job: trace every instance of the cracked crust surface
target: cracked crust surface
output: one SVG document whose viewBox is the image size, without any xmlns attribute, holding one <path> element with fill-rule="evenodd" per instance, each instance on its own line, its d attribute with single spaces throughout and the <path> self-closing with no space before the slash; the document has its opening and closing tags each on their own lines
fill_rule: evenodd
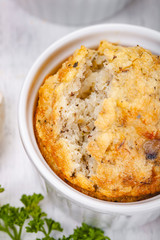
<svg viewBox="0 0 160 240">
<path fill-rule="evenodd" d="M 37 106 L 35 112 L 34 127 L 37 140 L 39 147 L 43 156 L 52 169 L 65 181 L 73 187 L 84 193 L 97 198 L 112 201 L 118 201 L 125 202 L 141 200 L 160 193 L 160 89 L 160 59 L 149 51 L 139 46 L 133 47 L 125 47 L 110 43 L 106 41 L 102 41 L 97 50 L 88 49 L 83 46 L 74 53 L 62 66 L 57 73 L 47 78 L 39 91 L 39 96 Z"/>
</svg>

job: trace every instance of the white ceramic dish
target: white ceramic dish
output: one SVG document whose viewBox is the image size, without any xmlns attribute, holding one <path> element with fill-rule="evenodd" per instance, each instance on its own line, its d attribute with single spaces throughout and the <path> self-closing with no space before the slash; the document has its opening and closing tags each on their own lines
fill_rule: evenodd
<svg viewBox="0 0 160 240">
<path fill-rule="evenodd" d="M 92 24 L 103 20 L 109 17 L 110 17 L 118 11 L 122 9 L 126 4 L 132 1 L 133 0 L 37 0 L 16 0 L 22 7 L 30 13 L 41 18 L 41 19 L 50 21 L 56 23 L 68 25 L 81 25 Z"/>
<path fill-rule="evenodd" d="M 54 43 L 40 56 L 33 66 L 28 74 L 21 93 L 19 107 L 19 129 L 23 144 L 29 157 L 46 182 L 49 187 L 50 192 L 53 196 L 53 203 L 58 205 L 62 209 L 73 217 L 85 221 L 90 224 L 97 225 L 104 228 L 110 226 L 115 229 L 125 227 L 137 226 L 153 220 L 160 215 L 160 195 L 151 198 L 147 200 L 131 203 L 116 203 L 99 200 L 85 195 L 74 189 L 61 180 L 50 168 L 45 161 L 42 156 L 37 145 L 33 128 L 33 118 L 34 106 L 37 96 L 38 90 L 47 74 L 55 70 L 62 61 L 72 54 L 74 50 L 78 48 L 83 44 L 87 47 L 96 47 L 100 41 L 104 39 L 121 44 L 131 46 L 140 45 L 150 50 L 160 56 L 160 33 L 146 28 L 135 26 L 119 24 L 106 24 L 104 25 L 96 25 L 74 32 Z"/>
</svg>

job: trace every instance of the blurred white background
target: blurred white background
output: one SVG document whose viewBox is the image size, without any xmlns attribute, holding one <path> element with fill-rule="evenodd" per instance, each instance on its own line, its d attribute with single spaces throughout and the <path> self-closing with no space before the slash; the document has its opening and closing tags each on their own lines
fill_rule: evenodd
<svg viewBox="0 0 160 240">
<path fill-rule="evenodd" d="M 5 119 L 4 134 L 0 148 L 0 183 L 5 187 L 6 191 L 0 195 L 0 204 L 10 202 L 17 205 L 19 202 L 18 200 L 23 193 L 27 193 L 40 192 L 46 196 L 44 203 L 44 207 L 53 218 L 62 222 L 67 234 L 70 233 L 77 223 L 64 214 L 58 215 L 53 206 L 51 210 L 52 203 L 47 195 L 43 182 L 31 164 L 26 155 L 21 144 L 18 131 L 17 112 L 18 99 L 22 85 L 24 81 L 28 71 L 38 56 L 51 44 L 63 36 L 79 28 L 75 26 L 60 25 L 52 23 L 43 19 L 37 18 L 25 11 L 13 0 L 1 0 L 0 3 L 0 90 L 3 94 L 5 99 Z M 103 23 L 125 23 L 145 26 L 160 31 L 160 0 L 132 0 L 129 4 L 113 16 L 103 21 Z M 139 240 L 143 239 L 148 240 L 160 240 L 160 217 L 159 219 L 142 227 L 133 229 L 118 231 L 113 231 L 106 228 L 106 232 L 112 240 Z M 0 232 L 0 239 L 4 240 L 9 238 Z M 25 239 L 32 239 L 26 237 Z"/>
</svg>

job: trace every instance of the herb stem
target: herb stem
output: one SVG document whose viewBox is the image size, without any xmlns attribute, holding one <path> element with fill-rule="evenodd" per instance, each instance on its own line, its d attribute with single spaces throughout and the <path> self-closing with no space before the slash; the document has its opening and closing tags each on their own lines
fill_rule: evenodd
<svg viewBox="0 0 160 240">
<path fill-rule="evenodd" d="M 14 233 L 15 239 L 15 240 L 19 240 L 18 235 L 18 234 L 17 230 L 15 226 L 12 227 Z"/>
<path fill-rule="evenodd" d="M 10 232 L 8 228 L 9 227 L 4 226 L 6 227 L 2 227 L 1 225 L 0 231 L 4 232 L 10 236 L 10 238 L 14 240 L 14 237 Z"/>
<path fill-rule="evenodd" d="M 23 225 L 21 226 L 20 227 L 18 235 L 18 240 L 21 240 L 21 236 Z"/>
<path fill-rule="evenodd" d="M 42 227 L 42 230 L 40 230 L 44 233 L 45 237 L 48 237 L 49 233 L 48 235 L 43 225 Z"/>
</svg>

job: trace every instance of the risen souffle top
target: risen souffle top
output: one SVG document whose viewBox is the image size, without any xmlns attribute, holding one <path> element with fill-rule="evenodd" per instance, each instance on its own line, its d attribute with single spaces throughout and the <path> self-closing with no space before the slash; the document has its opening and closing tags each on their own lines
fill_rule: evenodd
<svg viewBox="0 0 160 240">
<path fill-rule="evenodd" d="M 106 41 L 102 41 L 97 50 L 88 49 L 83 46 L 74 52 L 72 56 L 66 61 L 62 65 L 56 74 L 52 75 L 45 80 L 39 91 L 39 97 L 35 113 L 35 119 L 34 124 L 37 141 L 42 154 L 46 161 L 56 174 L 73 187 L 86 194 L 97 198 L 112 201 L 121 201 L 126 202 L 144 199 L 159 193 L 160 191 L 160 59 L 149 51 L 139 46 L 133 47 L 125 47 L 110 43 Z"/>
</svg>

